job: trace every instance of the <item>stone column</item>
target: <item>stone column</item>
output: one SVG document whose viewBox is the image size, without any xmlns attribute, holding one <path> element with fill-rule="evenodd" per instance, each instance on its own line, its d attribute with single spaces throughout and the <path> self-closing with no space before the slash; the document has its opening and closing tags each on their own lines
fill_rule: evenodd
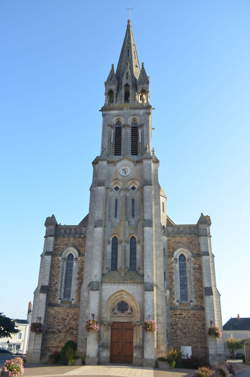
<svg viewBox="0 0 250 377">
<path fill-rule="evenodd" d="M 199 224 L 199 236 L 200 248 L 202 256 L 203 288 L 204 286 L 204 301 L 206 321 L 206 330 L 208 333 L 208 328 L 212 326 L 218 327 L 222 334 L 222 325 L 219 293 L 216 286 L 215 272 L 213 262 L 214 257 L 212 253 L 210 230 L 210 223 L 206 224 Z M 209 361 L 212 365 L 224 360 L 224 346 L 222 337 L 218 338 L 213 337 L 207 335 L 208 343 L 209 357 Z"/>
<path fill-rule="evenodd" d="M 45 318 L 46 312 L 47 298 L 47 294 L 49 286 L 50 273 L 51 265 L 51 259 L 54 246 L 55 232 L 57 223 L 54 215 L 47 218 L 45 222 L 46 230 L 45 236 L 44 247 L 41 257 L 38 285 L 34 293 L 33 309 L 31 323 L 39 322 L 43 326 Z M 43 333 L 38 333 L 30 332 L 28 351 L 27 358 L 29 362 L 41 362 L 41 352 Z"/>
<path fill-rule="evenodd" d="M 95 186 L 92 188 L 90 208 L 91 207 L 90 213 L 91 215 L 89 226 L 88 224 L 88 230 L 86 244 L 86 267 L 88 271 L 85 270 L 86 278 L 84 288 L 88 293 L 88 312 L 85 316 L 85 320 L 92 319 L 92 314 L 94 315 L 94 319 L 100 322 L 100 290 L 102 275 L 104 231 L 105 205 L 106 189 L 102 178 L 103 170 L 100 174 L 96 174 Z M 87 339 L 86 348 L 86 364 L 98 364 L 98 354 L 99 332 L 89 331 L 86 334 Z M 102 161 L 95 171 L 100 172 L 100 169 L 105 170 Z M 84 306 L 84 300 L 81 304 Z"/>
<path fill-rule="evenodd" d="M 151 320 L 155 319 L 154 304 L 154 279 L 153 256 L 154 252 L 153 229 L 153 196 L 151 180 L 151 168 L 152 168 L 150 159 L 149 160 L 144 161 L 144 175 L 146 183 L 144 186 L 144 254 L 144 311 L 145 315 L 144 320 Z M 144 331 L 144 366 L 154 366 L 155 360 L 155 332 L 150 332 Z"/>
</svg>

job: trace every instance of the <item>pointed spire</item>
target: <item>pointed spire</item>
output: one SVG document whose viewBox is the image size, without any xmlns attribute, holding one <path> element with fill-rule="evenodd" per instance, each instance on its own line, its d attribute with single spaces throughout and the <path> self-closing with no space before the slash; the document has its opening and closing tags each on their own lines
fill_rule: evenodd
<svg viewBox="0 0 250 377">
<path fill-rule="evenodd" d="M 142 65 L 140 73 L 138 80 L 138 84 L 141 85 L 145 84 L 148 85 L 149 83 L 149 78 L 146 72 L 144 65 L 144 63 L 142 63 Z"/>
<path fill-rule="evenodd" d="M 47 217 L 45 221 L 45 225 L 44 223 L 45 226 L 57 225 L 57 221 L 53 213 L 51 217 Z"/>
<path fill-rule="evenodd" d="M 128 20 L 128 22 L 126 32 L 121 51 L 117 68 L 116 75 L 119 80 L 122 80 L 123 75 L 125 70 L 126 70 L 128 65 L 129 65 L 130 71 L 134 75 L 136 79 L 138 79 L 140 72 L 140 66 L 136 48 L 136 46 L 133 34 L 130 20 Z"/>
<path fill-rule="evenodd" d="M 117 80 L 115 75 L 114 64 L 112 64 L 111 69 L 108 76 L 106 81 L 105 84 L 107 85 L 112 84 L 116 84 Z"/>
<path fill-rule="evenodd" d="M 198 221 L 198 224 L 206 225 L 210 226 L 211 225 L 211 221 L 210 216 L 206 215 L 205 216 L 202 212 Z"/>
</svg>

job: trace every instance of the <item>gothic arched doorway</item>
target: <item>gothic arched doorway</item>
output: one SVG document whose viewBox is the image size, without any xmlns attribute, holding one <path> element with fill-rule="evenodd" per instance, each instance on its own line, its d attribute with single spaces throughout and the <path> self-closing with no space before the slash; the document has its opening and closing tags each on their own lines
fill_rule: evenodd
<svg viewBox="0 0 250 377">
<path fill-rule="evenodd" d="M 109 361 L 112 363 L 138 364 L 139 359 L 143 356 L 138 354 L 138 350 L 142 343 L 142 336 L 140 322 L 140 307 L 134 296 L 129 293 L 129 292 L 121 290 L 122 291 L 115 292 L 108 300 L 106 304 L 106 312 L 109 318 L 107 318 L 109 323 L 109 334 L 106 333 L 107 337 L 106 340 L 109 344 Z"/>
<path fill-rule="evenodd" d="M 131 322 L 113 322 L 111 326 L 111 335 L 110 358 L 111 363 L 133 363 L 133 337 L 134 327 Z"/>
</svg>

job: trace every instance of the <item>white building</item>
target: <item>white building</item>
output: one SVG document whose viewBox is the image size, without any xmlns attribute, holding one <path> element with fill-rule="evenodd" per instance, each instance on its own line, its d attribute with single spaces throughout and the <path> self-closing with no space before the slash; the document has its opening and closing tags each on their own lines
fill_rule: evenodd
<svg viewBox="0 0 250 377">
<path fill-rule="evenodd" d="M 19 331 L 16 333 L 11 335 L 11 337 L 1 338 L 0 339 L 0 348 L 5 349 L 13 353 L 17 353 L 26 354 L 28 346 L 29 335 L 30 327 L 28 320 L 22 320 L 16 319 L 15 322 L 16 327 Z"/>
</svg>

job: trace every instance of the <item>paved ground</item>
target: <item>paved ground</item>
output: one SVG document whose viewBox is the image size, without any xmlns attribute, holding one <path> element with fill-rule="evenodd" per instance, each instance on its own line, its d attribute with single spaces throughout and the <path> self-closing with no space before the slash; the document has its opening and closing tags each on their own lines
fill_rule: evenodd
<svg viewBox="0 0 250 377">
<path fill-rule="evenodd" d="M 68 377 L 76 377 L 80 376 L 87 377 L 150 377 L 188 377 L 194 373 L 190 370 L 186 371 L 182 370 L 164 371 L 155 370 L 148 368 L 138 367 L 118 366 L 111 365 L 99 366 L 44 366 L 38 365 L 36 366 L 29 366 L 25 367 L 25 371 L 24 376 L 31 377 Z"/>
</svg>

